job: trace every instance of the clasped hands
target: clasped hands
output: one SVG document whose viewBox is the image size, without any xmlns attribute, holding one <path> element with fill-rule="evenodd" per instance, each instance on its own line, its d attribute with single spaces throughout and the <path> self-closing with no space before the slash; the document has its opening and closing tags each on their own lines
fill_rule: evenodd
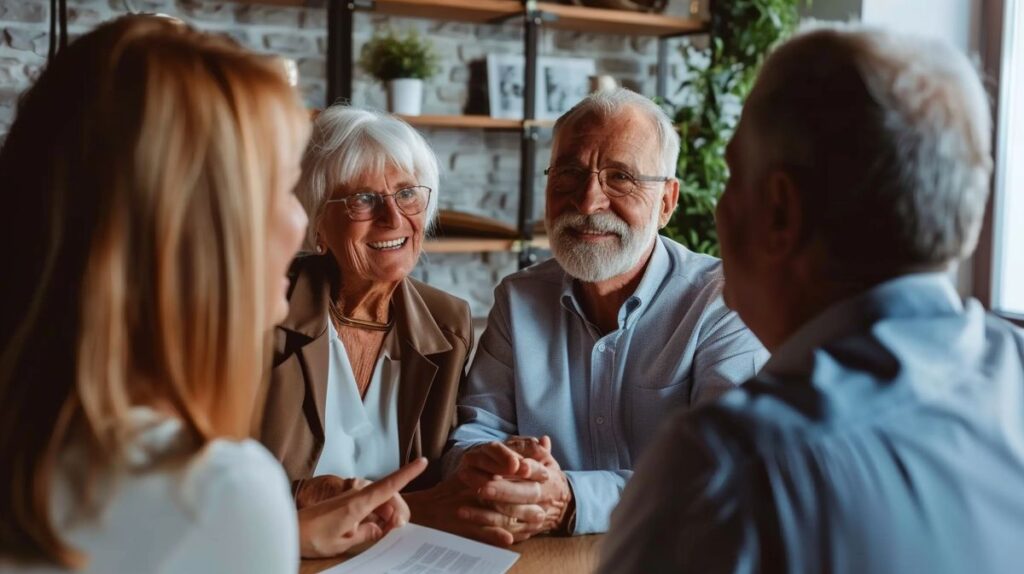
<svg viewBox="0 0 1024 574">
<path fill-rule="evenodd" d="M 513 437 L 504 442 L 494 442 L 474 447 L 465 453 L 454 476 L 429 489 L 399 494 L 400 490 L 426 468 L 426 459 L 419 459 L 374 483 L 365 480 L 323 476 L 307 480 L 297 494 L 302 557 L 334 556 L 377 540 L 389 531 L 410 521 L 444 530 L 499 546 L 506 546 L 561 527 L 572 499 L 572 492 L 565 475 L 551 453 L 551 440 L 545 436 L 539 439 L 528 437 Z"/>
<path fill-rule="evenodd" d="M 572 499 L 572 490 L 564 473 L 551 453 L 551 440 L 545 435 L 539 439 L 531 437 L 513 437 L 503 442 L 493 442 L 473 447 L 464 454 L 455 474 L 435 487 L 418 493 L 407 493 L 406 500 L 412 509 L 412 521 L 499 546 L 506 546 L 558 528 L 562 525 Z"/>
</svg>

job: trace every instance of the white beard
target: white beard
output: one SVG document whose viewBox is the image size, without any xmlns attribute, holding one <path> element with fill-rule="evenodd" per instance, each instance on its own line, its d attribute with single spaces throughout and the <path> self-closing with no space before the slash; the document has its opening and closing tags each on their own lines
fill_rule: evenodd
<svg viewBox="0 0 1024 574">
<path fill-rule="evenodd" d="M 641 229 L 632 229 L 622 219 L 610 212 L 604 212 L 586 216 L 574 212 L 562 214 L 555 221 L 545 220 L 553 255 L 567 273 L 578 280 L 589 283 L 600 282 L 622 274 L 636 266 L 657 235 L 659 212 L 655 205 L 650 218 Z M 611 233 L 619 237 L 617 242 L 611 241 L 600 244 L 591 244 L 580 241 L 566 231 L 570 229 L 587 229 Z"/>
</svg>

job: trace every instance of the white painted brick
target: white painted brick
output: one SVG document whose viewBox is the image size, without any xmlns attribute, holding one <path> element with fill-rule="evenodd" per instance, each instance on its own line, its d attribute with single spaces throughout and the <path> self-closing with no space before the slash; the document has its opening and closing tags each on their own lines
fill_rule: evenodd
<svg viewBox="0 0 1024 574">
<path fill-rule="evenodd" d="M 94 7 L 68 5 L 67 10 L 68 25 L 70 26 L 91 28 L 108 19 L 110 14 L 105 10 L 102 11 Z"/>
<path fill-rule="evenodd" d="M 274 32 L 264 35 L 263 40 L 263 45 L 266 49 L 276 53 L 289 54 L 306 54 L 313 53 L 315 49 L 315 40 L 309 37 L 292 33 L 278 32 Z"/>
<path fill-rule="evenodd" d="M 520 41 L 520 44 L 523 40 L 523 29 L 521 25 L 517 24 L 506 24 L 504 25 L 481 25 L 477 27 L 477 37 L 482 40 Z"/>
<path fill-rule="evenodd" d="M 8 46 L 14 50 L 29 52 L 41 57 L 45 57 L 48 51 L 49 42 L 48 35 L 45 31 L 34 29 L 13 28 L 9 27 L 4 29 L 3 34 L 4 41 Z"/>
<path fill-rule="evenodd" d="M 476 35 L 475 25 L 469 23 L 463 22 L 428 21 L 427 28 L 427 33 L 432 37 L 441 36 L 451 38 L 456 38 L 460 40 L 474 39 Z"/>
<path fill-rule="evenodd" d="M 315 31 L 322 31 L 327 29 L 327 22 L 326 9 L 323 7 L 306 8 L 303 12 L 303 18 L 301 24 L 303 28 L 309 29 Z M 354 24 L 354 29 L 357 24 L 364 16 L 357 14 Z"/>
<path fill-rule="evenodd" d="M 478 172 L 489 173 L 494 170 L 494 157 L 491 153 L 470 152 L 454 154 L 451 160 L 451 172 L 460 173 Z"/>
<path fill-rule="evenodd" d="M 326 60 L 319 57 L 301 58 L 296 61 L 300 79 L 321 80 L 326 80 Z"/>
<path fill-rule="evenodd" d="M 237 6 L 235 10 L 235 19 L 239 24 L 262 25 L 276 27 L 296 28 L 301 25 L 304 10 L 300 8 L 252 4 Z"/>
<path fill-rule="evenodd" d="M 234 10 L 235 4 L 231 2 L 212 2 L 204 0 L 176 0 L 173 15 L 200 22 L 231 23 L 234 19 Z"/>
<path fill-rule="evenodd" d="M 134 9 L 139 12 L 158 13 L 170 13 L 177 12 L 174 0 L 131 0 L 131 4 Z M 109 0 L 109 5 L 119 12 L 124 9 L 124 0 Z"/>
<path fill-rule="evenodd" d="M 636 76 L 642 73 L 644 69 L 638 61 L 632 58 L 608 57 L 597 60 L 597 68 L 599 72 L 616 76 Z"/>
<path fill-rule="evenodd" d="M 629 38 L 629 43 L 631 48 L 635 54 L 656 57 L 657 42 L 654 38 L 647 36 L 638 36 Z"/>
<path fill-rule="evenodd" d="M 6 21 L 39 23 L 48 22 L 49 8 L 49 3 L 41 0 L 0 0 L 0 21 Z"/>
</svg>

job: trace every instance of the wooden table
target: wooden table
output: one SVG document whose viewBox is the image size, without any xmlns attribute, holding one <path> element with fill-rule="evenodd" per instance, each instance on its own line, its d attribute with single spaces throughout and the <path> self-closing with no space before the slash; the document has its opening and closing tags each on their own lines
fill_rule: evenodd
<svg viewBox="0 0 1024 574">
<path fill-rule="evenodd" d="M 599 544 L 604 535 L 590 535 L 567 538 L 551 537 L 539 537 L 514 545 L 510 549 L 520 554 L 520 558 L 508 573 L 513 574 L 589 574 L 595 571 L 598 563 Z M 300 569 L 300 574 L 315 574 L 344 561 L 345 557 L 328 559 L 303 560 Z"/>
</svg>

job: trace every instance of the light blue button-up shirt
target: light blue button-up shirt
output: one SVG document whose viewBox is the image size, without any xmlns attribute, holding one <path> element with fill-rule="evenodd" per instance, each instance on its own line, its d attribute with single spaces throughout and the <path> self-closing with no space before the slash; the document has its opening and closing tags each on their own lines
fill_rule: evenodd
<svg viewBox="0 0 1024 574">
<path fill-rule="evenodd" d="M 604 562 L 600 571 L 608 574 L 674 572 L 756 573 L 771 572 L 1007 574 L 1024 572 L 1024 332 L 984 311 L 975 300 L 964 306 L 944 274 L 901 277 L 831 307 L 802 327 L 779 348 L 757 378 L 712 405 L 673 416 L 647 452 L 614 515 L 612 530 L 603 543 Z"/>
<path fill-rule="evenodd" d="M 767 358 L 767 353 L 734 312 L 727 309 L 721 299 L 722 273 L 719 259 L 692 253 L 676 242 L 659 236 L 641 281 L 618 312 L 618 329 L 604 335 L 587 319 L 574 292 L 575 281 L 553 259 L 507 277 L 495 290 L 495 303 L 458 402 L 460 425 L 451 436 L 453 446 L 445 458 L 445 470 L 451 474 L 465 450 L 473 445 L 517 435 L 552 437 L 553 453 L 568 477 L 576 504 L 576 534 L 607 531 L 609 517 L 639 455 L 667 413 L 675 407 L 707 402 L 754 375 Z"/>
</svg>

